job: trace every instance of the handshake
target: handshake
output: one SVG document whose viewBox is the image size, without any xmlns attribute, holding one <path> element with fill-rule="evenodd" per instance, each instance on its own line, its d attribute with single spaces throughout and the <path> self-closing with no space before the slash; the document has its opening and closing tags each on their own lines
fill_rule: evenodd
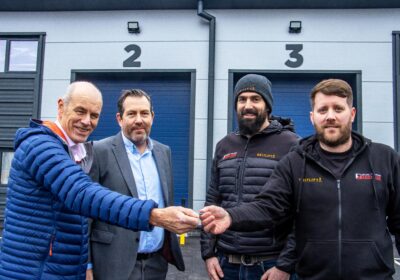
<svg viewBox="0 0 400 280">
<path fill-rule="evenodd" d="M 210 232 L 214 234 L 222 234 L 231 224 L 231 218 L 226 210 L 220 207 L 214 206 L 207 206 L 200 210 L 199 214 L 191 209 L 178 206 L 172 206 L 165 208 L 154 208 L 151 213 L 149 223 L 155 226 L 162 227 L 172 232 L 180 234 L 190 231 L 196 228 L 202 227 L 206 232 Z"/>
</svg>

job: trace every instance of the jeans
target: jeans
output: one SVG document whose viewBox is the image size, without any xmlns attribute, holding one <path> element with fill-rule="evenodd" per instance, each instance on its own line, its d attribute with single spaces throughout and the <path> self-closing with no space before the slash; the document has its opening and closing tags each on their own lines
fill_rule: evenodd
<svg viewBox="0 0 400 280">
<path fill-rule="evenodd" d="M 224 280 L 259 280 L 266 271 L 276 265 L 276 260 L 270 260 L 258 263 L 251 266 L 246 266 L 242 264 L 235 264 L 229 263 L 227 258 L 223 255 L 219 255 L 219 260 L 221 268 L 224 274 Z M 296 280 L 297 278 L 295 274 L 290 276 L 290 280 Z"/>
</svg>

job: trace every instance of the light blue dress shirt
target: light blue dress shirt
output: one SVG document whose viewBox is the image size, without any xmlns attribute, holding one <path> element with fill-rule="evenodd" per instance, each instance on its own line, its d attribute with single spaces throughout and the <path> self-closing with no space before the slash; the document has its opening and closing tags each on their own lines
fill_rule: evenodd
<svg viewBox="0 0 400 280">
<path fill-rule="evenodd" d="M 163 197 L 163 192 L 155 160 L 152 154 L 153 145 L 152 140 L 148 137 L 148 144 L 146 149 L 142 155 L 140 153 L 132 142 L 122 134 L 123 139 L 134 178 L 139 199 L 144 200 L 151 199 L 157 203 L 159 208 L 165 208 L 165 203 Z M 140 253 L 148 253 L 155 252 L 162 248 L 164 240 L 164 229 L 159 227 L 155 227 L 151 232 L 140 231 L 140 239 L 138 251 Z"/>
</svg>

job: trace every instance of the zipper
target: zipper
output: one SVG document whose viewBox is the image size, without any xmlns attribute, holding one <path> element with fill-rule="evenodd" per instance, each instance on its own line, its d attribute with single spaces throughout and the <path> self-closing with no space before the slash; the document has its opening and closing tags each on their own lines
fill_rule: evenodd
<svg viewBox="0 0 400 280">
<path fill-rule="evenodd" d="M 342 213 L 341 194 L 341 183 L 340 179 L 337 180 L 338 200 L 338 259 L 339 257 L 338 266 L 338 271 L 339 279 L 342 279 Z"/>
<path fill-rule="evenodd" d="M 338 275 L 340 280 L 342 279 L 342 210 L 341 189 L 341 179 L 337 179 L 333 173 L 327 168 L 320 163 L 320 162 L 309 156 L 308 157 L 316 163 L 322 168 L 330 173 L 336 180 L 336 184 L 338 192 L 337 191 L 338 199 Z M 342 176 L 345 172 L 354 161 L 356 157 L 360 154 L 360 152 L 355 155 L 350 160 L 342 171 Z"/>
<path fill-rule="evenodd" d="M 338 196 L 338 242 L 339 266 L 339 279 L 342 279 L 342 215 L 341 186 L 341 180 L 339 179 L 337 180 Z M 342 176 L 349 167 L 354 161 L 356 157 L 361 153 L 359 152 L 358 154 L 353 156 L 349 161 L 343 170 L 341 176 Z"/>
<path fill-rule="evenodd" d="M 52 256 L 53 254 L 53 249 L 54 235 L 52 235 L 50 240 L 49 249 L 49 256 Z"/>
<path fill-rule="evenodd" d="M 247 160 L 248 145 L 251 138 L 248 138 L 244 149 L 244 154 L 242 164 L 241 162 L 240 167 L 239 177 L 237 181 L 237 186 L 238 198 L 237 205 L 239 205 L 241 203 L 243 195 L 242 192 L 243 184 L 243 180 L 245 168 L 245 164 Z"/>
<path fill-rule="evenodd" d="M 236 168 L 235 181 L 235 193 L 238 193 L 239 184 L 240 170 L 240 165 L 241 167 L 240 163 Z"/>
</svg>

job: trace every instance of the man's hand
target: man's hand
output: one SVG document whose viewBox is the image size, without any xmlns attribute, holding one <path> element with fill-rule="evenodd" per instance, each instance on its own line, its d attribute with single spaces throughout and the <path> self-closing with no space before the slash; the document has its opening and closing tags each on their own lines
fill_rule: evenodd
<svg viewBox="0 0 400 280">
<path fill-rule="evenodd" d="M 93 277 L 93 270 L 91 269 L 87 269 L 86 272 L 86 280 L 91 280 L 95 279 Z"/>
<path fill-rule="evenodd" d="M 210 257 L 212 258 L 208 258 L 205 262 L 208 274 L 210 279 L 213 280 L 221 280 L 219 279 L 225 277 L 221 268 L 218 260 L 217 257 Z"/>
<path fill-rule="evenodd" d="M 291 275 L 275 267 L 273 267 L 271 268 L 265 272 L 261 278 L 261 280 L 289 280 L 290 276 Z"/>
<path fill-rule="evenodd" d="M 200 219 L 201 219 L 204 231 L 209 232 L 213 234 L 221 234 L 227 230 L 230 226 L 232 222 L 231 218 L 228 212 L 223 209 L 223 208 L 215 206 L 208 206 L 200 210 Z"/>
<path fill-rule="evenodd" d="M 162 227 L 172 232 L 180 234 L 185 233 L 191 230 L 195 229 L 198 224 L 199 220 L 198 214 L 194 211 L 190 209 L 178 206 L 173 206 L 165 208 L 155 208 L 151 211 L 150 220 L 150 224 L 157 226 Z"/>
</svg>

